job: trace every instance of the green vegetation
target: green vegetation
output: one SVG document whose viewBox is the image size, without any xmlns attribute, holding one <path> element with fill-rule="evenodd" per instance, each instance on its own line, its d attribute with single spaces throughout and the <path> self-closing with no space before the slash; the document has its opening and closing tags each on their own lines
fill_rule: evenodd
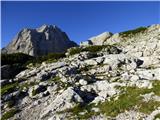
<svg viewBox="0 0 160 120">
<path fill-rule="evenodd" d="M 15 53 L 11 54 L 2 54 L 1 57 L 1 61 L 2 65 L 10 65 L 6 67 L 11 71 L 10 74 L 9 74 L 7 79 L 11 79 L 15 77 L 15 75 L 16 75 L 20 72 L 24 70 L 28 67 L 31 66 L 35 66 L 39 65 L 43 62 L 45 61 L 51 63 L 51 62 L 55 62 L 59 59 L 65 57 L 65 54 L 63 53 L 51 53 L 47 55 L 43 56 L 36 57 L 30 56 L 26 54 L 20 53 Z M 1 77 L 4 79 L 6 79 L 3 76 Z"/>
<path fill-rule="evenodd" d="M 142 101 L 143 97 L 139 96 L 145 94 L 152 92 L 154 92 L 159 95 L 160 89 L 158 89 L 160 86 L 160 81 L 154 81 L 153 84 L 153 88 L 151 89 L 144 88 L 130 87 L 119 87 L 121 88 L 118 88 L 122 90 L 122 94 L 120 94 L 119 98 L 116 100 L 115 101 L 113 97 L 111 101 L 107 101 L 105 102 L 100 104 L 99 107 L 100 108 L 102 113 L 107 114 L 105 115 L 114 117 L 120 113 L 124 112 L 124 111 L 133 109 L 136 105 L 139 111 L 144 113 L 148 113 L 152 112 L 152 111 L 160 106 L 160 103 L 155 101 L 151 100 L 147 102 Z"/>
<path fill-rule="evenodd" d="M 58 76 L 55 77 L 51 80 L 54 81 L 57 85 L 58 83 L 59 88 L 56 90 L 59 91 L 61 89 L 66 89 L 71 85 L 68 83 L 63 83 L 65 82 L 61 81 L 61 78 Z"/>
<path fill-rule="evenodd" d="M 15 89 L 18 85 L 17 81 L 16 83 L 6 84 L 8 85 L 2 86 L 1 87 L 1 95 L 5 95 L 4 94 L 12 92 L 14 89 L 15 91 Z"/>
<path fill-rule="evenodd" d="M 7 101 L 7 105 L 10 109 L 11 108 L 15 105 L 15 101 L 14 100 L 11 100 Z"/>
<path fill-rule="evenodd" d="M 101 45 L 97 45 L 95 46 L 89 46 L 84 48 L 83 50 L 86 51 L 92 52 L 96 52 L 100 51 L 105 48 L 109 48 L 108 49 L 112 47 L 113 46 L 108 45 L 104 45 L 100 46 Z"/>
<path fill-rule="evenodd" d="M 32 92 L 32 96 L 35 96 L 37 94 L 36 90 L 33 90 Z"/>
<path fill-rule="evenodd" d="M 146 31 L 147 27 L 139 27 L 139 28 L 132 30 L 125 31 L 120 33 L 120 35 L 124 36 L 122 37 L 126 37 L 140 33 L 144 33 L 142 32 Z"/>
<path fill-rule="evenodd" d="M 16 63 L 20 64 L 23 64 L 27 62 L 27 61 L 32 59 L 33 57 L 26 54 L 20 53 L 15 53 L 11 54 L 2 54 L 1 57 L 1 65 L 3 65 L 10 64 L 8 65 L 14 64 L 18 64 Z"/>
<path fill-rule="evenodd" d="M 46 80 L 50 83 L 55 83 L 59 86 L 57 90 L 56 89 L 57 92 L 62 89 L 66 89 L 70 86 L 72 85 L 70 83 L 66 83 L 60 80 L 62 79 L 58 76 L 55 76 L 55 77 L 48 80 Z"/>
<path fill-rule="evenodd" d="M 69 51 L 69 55 L 72 55 L 77 54 L 81 52 L 82 52 L 82 48 L 78 47 L 72 47 L 74 48 L 70 48 Z"/>
<path fill-rule="evenodd" d="M 26 54 L 20 53 L 14 53 L 12 54 L 2 54 L 1 59 L 1 64 L 3 65 L 10 64 L 8 65 L 18 64 L 19 66 L 23 65 L 21 66 L 25 66 L 31 63 L 35 64 L 38 63 L 42 63 L 44 61 L 52 61 L 52 60 L 54 61 L 59 59 L 65 57 L 65 53 L 50 53 L 47 55 L 36 57 L 30 56 Z"/>
<path fill-rule="evenodd" d="M 14 64 L 13 64 L 6 66 L 6 72 L 7 70 L 9 74 L 7 75 L 9 76 L 6 76 L 2 74 L 2 77 L 1 75 L 2 79 L 13 79 L 15 76 L 16 75 L 21 71 L 26 69 L 26 67 L 21 64 L 17 63 L 16 63 Z M 3 71 L 2 70 L 2 72 L 3 72 Z"/>
<path fill-rule="evenodd" d="M 14 116 L 14 114 L 15 114 L 20 111 L 16 109 L 12 109 L 8 111 L 9 112 L 4 113 L 2 117 L 1 116 L 1 120 L 5 120 L 9 119 L 9 118 Z"/>
<path fill-rule="evenodd" d="M 22 53 L 15 53 L 11 54 L 2 54 L 1 57 L 1 64 L 4 65 L 10 65 L 7 67 L 9 70 L 10 74 L 9 74 L 7 79 L 11 79 L 15 77 L 15 75 L 16 75 L 21 71 L 26 69 L 25 63 L 30 60 L 34 58 L 33 57 Z M 2 75 L 3 79 L 5 79 L 4 75 L 3 77 Z"/>
<path fill-rule="evenodd" d="M 53 78 L 54 83 L 55 82 L 59 82 L 60 80 L 60 78 L 61 77 L 57 76 Z"/>
<path fill-rule="evenodd" d="M 19 85 L 20 90 L 24 90 L 22 89 L 27 88 L 28 90 L 28 88 L 38 84 L 38 82 L 31 82 L 29 83 L 27 82 Z"/>
<path fill-rule="evenodd" d="M 154 119 L 155 120 L 157 118 L 159 118 L 160 120 L 160 113 L 156 115 Z"/>
<path fill-rule="evenodd" d="M 146 93 L 146 92 L 145 88 L 144 90 L 140 90 L 139 88 L 135 88 L 130 87 L 126 88 L 125 92 L 119 96 L 118 100 L 114 100 L 114 99 L 110 101 L 105 102 L 101 104 L 100 103 L 100 108 L 102 112 L 103 114 L 104 112 L 107 116 L 111 116 L 114 117 L 120 113 L 125 112 L 123 111 L 128 110 L 132 108 L 136 105 L 141 101 L 140 94 L 145 93 Z"/>
<path fill-rule="evenodd" d="M 153 81 L 153 88 L 150 90 L 152 91 L 158 96 L 160 96 L 160 80 L 157 80 Z"/>
<path fill-rule="evenodd" d="M 139 106 L 139 110 L 140 112 L 148 114 L 155 110 L 156 108 L 160 107 L 160 102 L 151 100 L 147 102 L 141 102 Z"/>
<path fill-rule="evenodd" d="M 91 109 L 95 106 L 94 104 L 84 105 L 79 104 L 77 105 L 73 108 L 64 110 L 65 111 L 58 112 L 61 113 L 65 112 L 66 113 L 67 112 L 71 114 L 67 117 L 70 119 L 87 120 L 85 119 L 87 119 L 94 115 L 98 115 L 99 113 L 100 112 L 95 112 Z M 80 114 L 83 112 L 85 114 Z"/>
<path fill-rule="evenodd" d="M 34 65 L 39 64 L 45 61 L 48 62 L 55 62 L 59 59 L 65 57 L 65 53 L 49 53 L 49 54 L 42 56 L 35 57 L 32 59 L 28 61 L 27 61 L 26 65 L 30 64 L 31 63 Z"/>
<path fill-rule="evenodd" d="M 63 81 L 61 81 L 59 76 L 55 76 L 55 77 L 48 80 L 48 82 L 49 82 L 53 83 L 51 82 L 59 83 Z"/>
<path fill-rule="evenodd" d="M 78 53 L 86 51 L 93 53 L 95 53 L 101 51 L 103 49 L 107 49 L 107 52 L 112 53 L 113 51 L 113 49 L 119 50 L 115 48 L 117 47 L 115 47 L 110 45 L 95 45 L 93 46 L 89 46 L 82 48 L 84 47 L 78 47 L 70 48 L 68 52 L 70 56 L 71 55 L 78 54 Z"/>
</svg>

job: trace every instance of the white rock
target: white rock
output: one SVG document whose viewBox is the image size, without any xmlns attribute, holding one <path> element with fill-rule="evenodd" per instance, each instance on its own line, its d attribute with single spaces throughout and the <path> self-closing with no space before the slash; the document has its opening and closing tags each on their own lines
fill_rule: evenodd
<svg viewBox="0 0 160 120">
<path fill-rule="evenodd" d="M 133 111 L 125 111 L 124 113 L 120 113 L 117 117 L 116 115 L 116 120 L 138 120 L 143 117 L 144 117 L 146 116 L 142 113 L 138 112 L 131 110 Z"/>
<path fill-rule="evenodd" d="M 139 80 L 139 77 L 136 75 L 131 75 L 130 81 L 131 79 L 131 81 L 135 81 Z"/>
<path fill-rule="evenodd" d="M 80 85 L 87 85 L 87 81 L 83 80 L 85 79 L 80 79 L 79 82 Z"/>
<path fill-rule="evenodd" d="M 93 59 L 88 59 L 90 60 L 86 60 L 83 62 L 87 65 L 97 65 L 98 63 Z"/>
<path fill-rule="evenodd" d="M 100 64 L 104 61 L 104 57 L 98 57 L 94 59 L 96 60 L 95 61 L 99 64 Z"/>
<path fill-rule="evenodd" d="M 82 98 L 74 91 L 72 87 L 69 87 L 68 89 L 64 91 L 61 95 L 58 95 L 54 101 L 48 106 L 42 110 L 41 117 L 42 118 L 49 114 L 50 112 L 54 112 L 53 113 L 57 111 L 60 111 L 74 107 L 76 104 L 77 103 L 83 102 Z"/>
<path fill-rule="evenodd" d="M 93 45 L 102 45 L 106 39 L 107 39 L 112 36 L 112 33 L 108 32 L 105 32 L 95 37 L 89 38 L 89 41 L 90 39 Z"/>
<path fill-rule="evenodd" d="M 96 107 L 92 108 L 92 111 L 97 112 L 101 111 L 100 110 L 99 108 L 94 108 Z"/>
</svg>

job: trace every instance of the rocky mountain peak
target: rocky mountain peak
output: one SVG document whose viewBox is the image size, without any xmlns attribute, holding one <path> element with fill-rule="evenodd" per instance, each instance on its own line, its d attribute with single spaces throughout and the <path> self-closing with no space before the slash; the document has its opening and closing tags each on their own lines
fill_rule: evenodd
<svg viewBox="0 0 160 120">
<path fill-rule="evenodd" d="M 31 29 L 25 28 L 21 30 L 8 46 L 2 49 L 2 53 L 15 53 L 20 52 L 34 56 L 44 55 L 50 53 L 60 53 L 65 52 L 68 48 L 72 47 L 77 46 L 77 44 L 69 39 L 69 38 L 66 33 L 61 30 L 61 29 L 54 25 L 42 25 L 42 26 L 36 29 Z"/>
<path fill-rule="evenodd" d="M 45 24 L 43 25 L 35 30 L 37 30 L 37 32 L 42 32 L 56 30 L 61 30 L 55 25 L 47 25 Z"/>
</svg>

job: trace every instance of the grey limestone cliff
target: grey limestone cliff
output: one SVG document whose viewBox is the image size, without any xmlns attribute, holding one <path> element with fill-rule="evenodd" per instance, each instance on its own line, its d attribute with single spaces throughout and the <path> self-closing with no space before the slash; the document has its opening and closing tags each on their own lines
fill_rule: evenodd
<svg viewBox="0 0 160 120">
<path fill-rule="evenodd" d="M 35 29 L 25 29 L 21 30 L 13 40 L 6 47 L 2 49 L 2 53 L 7 53 L 7 54 L 11 53 L 15 53 L 20 52 L 31 55 L 31 56 L 35 56 L 44 55 L 50 53 L 61 53 L 67 51 L 65 50 L 71 47 L 77 46 L 77 44 L 69 39 L 66 33 L 64 32 L 56 26 L 54 25 L 44 25 L 39 28 Z"/>
</svg>

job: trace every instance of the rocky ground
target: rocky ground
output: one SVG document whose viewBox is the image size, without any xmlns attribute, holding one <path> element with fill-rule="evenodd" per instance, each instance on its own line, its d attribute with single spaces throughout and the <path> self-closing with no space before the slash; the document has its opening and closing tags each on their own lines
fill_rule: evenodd
<svg viewBox="0 0 160 120">
<path fill-rule="evenodd" d="M 1 97 L 2 119 L 17 120 L 68 120 L 72 119 L 77 120 L 81 119 L 86 120 L 156 120 L 160 120 L 160 25 L 153 25 L 142 31 L 138 31 L 137 33 L 121 33 L 112 35 L 102 42 L 103 46 L 98 47 L 103 49 L 94 50 L 98 48 L 93 46 L 88 49 L 77 52 L 77 48 L 72 48 L 67 51 L 67 57 L 55 62 L 44 62 L 36 66 L 29 65 L 27 70 L 21 72 L 12 80 L 1 80 L 2 87 L 1 90 Z M 88 45 L 84 45 L 84 49 L 88 47 Z"/>
</svg>

